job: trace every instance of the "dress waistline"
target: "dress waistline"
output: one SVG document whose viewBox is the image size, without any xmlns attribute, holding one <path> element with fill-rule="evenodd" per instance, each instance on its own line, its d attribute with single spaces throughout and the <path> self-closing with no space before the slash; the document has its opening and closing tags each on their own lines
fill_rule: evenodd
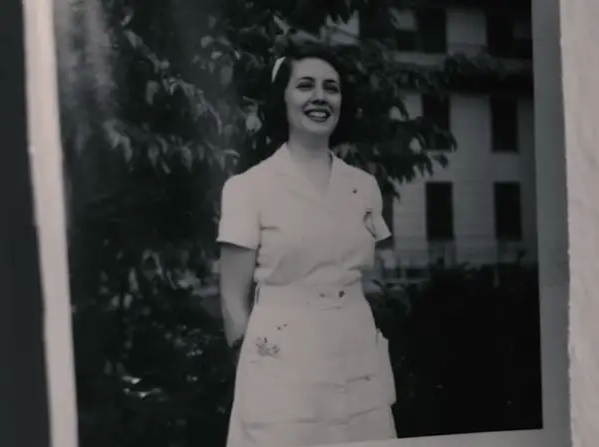
<svg viewBox="0 0 599 447">
<path fill-rule="evenodd" d="M 258 284 L 255 291 L 254 304 L 261 306 L 269 306 L 321 308 L 338 308 L 356 301 L 363 302 L 364 298 L 363 287 L 360 280 L 351 284 L 345 285 L 307 285 L 301 284 L 279 285 Z"/>
</svg>

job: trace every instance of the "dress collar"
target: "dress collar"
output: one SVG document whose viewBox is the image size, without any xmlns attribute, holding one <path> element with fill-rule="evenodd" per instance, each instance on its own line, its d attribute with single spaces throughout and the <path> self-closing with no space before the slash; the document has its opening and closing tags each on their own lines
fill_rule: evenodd
<svg viewBox="0 0 599 447">
<path fill-rule="evenodd" d="M 285 187 L 302 196 L 321 202 L 338 190 L 341 183 L 345 182 L 346 174 L 350 172 L 349 167 L 346 163 L 330 150 L 329 150 L 332 160 L 330 177 L 328 186 L 325 194 L 318 190 L 301 170 L 298 165 L 292 158 L 287 144 L 282 144 L 277 151 L 271 156 L 270 163 L 274 171 L 281 176 L 281 187 Z"/>
</svg>

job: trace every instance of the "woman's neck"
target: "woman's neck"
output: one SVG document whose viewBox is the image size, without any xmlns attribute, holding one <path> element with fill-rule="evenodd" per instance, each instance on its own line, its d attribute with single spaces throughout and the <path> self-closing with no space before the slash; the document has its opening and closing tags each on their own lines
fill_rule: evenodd
<svg viewBox="0 0 599 447">
<path fill-rule="evenodd" d="M 328 147 L 328 140 L 304 139 L 306 140 L 297 139 L 290 136 L 287 144 L 287 148 L 291 157 L 300 167 L 306 177 L 316 188 L 320 193 L 324 194 L 327 192 L 332 175 L 333 158 Z"/>
<path fill-rule="evenodd" d="M 306 163 L 330 163 L 330 156 L 328 144 L 328 138 L 316 138 L 312 137 L 308 138 L 303 138 L 297 135 L 290 135 L 287 146 L 290 151 L 297 160 Z"/>
</svg>

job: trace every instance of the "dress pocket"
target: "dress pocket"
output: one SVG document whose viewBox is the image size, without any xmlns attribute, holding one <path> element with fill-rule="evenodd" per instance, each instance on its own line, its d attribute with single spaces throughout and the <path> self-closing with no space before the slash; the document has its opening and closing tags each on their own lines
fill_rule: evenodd
<svg viewBox="0 0 599 447">
<path fill-rule="evenodd" d="M 236 392 L 239 408 L 239 416 L 243 424 L 254 427 L 272 424 L 317 422 L 326 417 L 330 410 L 322 388 L 323 384 L 315 380 L 320 374 L 322 367 L 322 360 L 311 355 L 311 351 L 319 352 L 311 339 L 310 326 L 306 324 L 300 313 L 278 308 L 263 308 L 259 305 L 250 320 L 239 364 L 236 384 L 238 388 Z"/>
<path fill-rule="evenodd" d="M 381 384 L 382 384 L 382 389 L 389 405 L 393 405 L 396 401 L 396 393 L 395 380 L 391 363 L 390 357 L 388 340 L 383 336 L 382 332 L 378 331 L 377 338 L 377 348 L 379 360 Z"/>
<path fill-rule="evenodd" d="M 328 401 L 322 397 L 326 395 L 318 391 L 318 385 L 313 383 L 297 381 L 280 374 L 272 374 L 272 371 L 266 370 L 258 363 L 250 363 L 243 366 L 243 373 L 236 385 L 240 387 L 237 394 L 240 408 L 240 417 L 243 423 L 250 425 L 265 425 L 279 423 L 317 422 L 325 418 L 329 411 L 326 407 Z"/>
</svg>

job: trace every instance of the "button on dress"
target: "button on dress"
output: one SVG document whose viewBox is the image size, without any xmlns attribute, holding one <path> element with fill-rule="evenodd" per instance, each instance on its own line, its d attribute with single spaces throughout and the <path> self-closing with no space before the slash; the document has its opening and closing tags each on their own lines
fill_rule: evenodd
<svg viewBox="0 0 599 447">
<path fill-rule="evenodd" d="M 391 235 L 382 217 L 382 200 L 379 187 L 373 176 L 349 165 L 334 155 L 329 185 L 325 193 L 319 192 L 305 176 L 291 157 L 288 147 L 284 144 L 270 157 L 242 174 L 231 177 L 223 187 L 218 241 L 257 250 L 257 259 L 254 277 L 256 284 L 254 303 L 240 354 L 227 442 L 227 447 L 301 447 L 397 438 L 390 406 L 395 402 L 395 390 L 386 340 L 376 328 L 372 313 L 362 291 L 362 275 L 373 266 L 375 243 Z"/>
</svg>

